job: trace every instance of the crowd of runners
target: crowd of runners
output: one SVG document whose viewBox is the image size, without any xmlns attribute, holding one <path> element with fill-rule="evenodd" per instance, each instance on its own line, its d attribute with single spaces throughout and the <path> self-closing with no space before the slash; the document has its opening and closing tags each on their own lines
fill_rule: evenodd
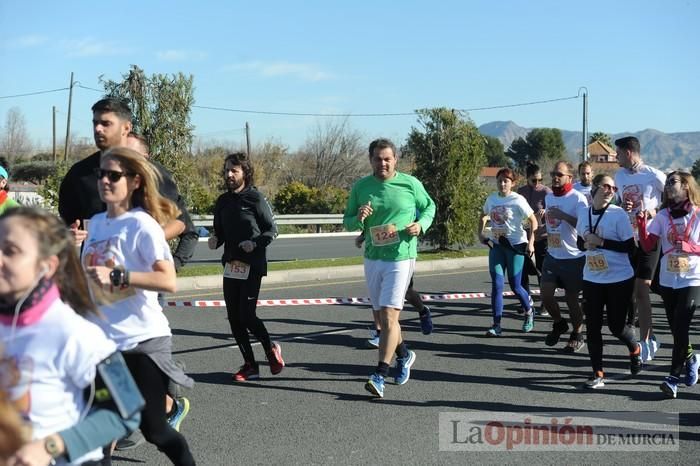
<svg viewBox="0 0 700 466">
<path fill-rule="evenodd" d="M 6 200 L 7 168 L 0 169 L 0 465 L 57 464 L 110 465 L 113 450 L 135 448 L 145 440 L 155 445 L 174 465 L 196 464 L 185 437 L 178 431 L 191 406 L 180 388 L 194 386 L 183 366 L 172 359 L 172 335 L 159 295 L 176 290 L 176 271 L 190 259 L 198 236 L 170 173 L 148 158 L 149 150 L 144 138 L 133 132 L 131 110 L 123 101 L 107 97 L 92 106 L 95 143 L 99 150 L 71 167 L 59 188 L 59 217 L 37 208 L 19 206 Z M 489 195 L 478 218 L 478 238 L 489 247 L 492 323 L 484 332 L 486 338 L 501 337 L 505 279 L 518 300 L 525 334 L 538 325 L 552 326 L 542 343 L 553 347 L 569 332 L 563 351 L 574 353 L 588 347 L 592 376 L 581 386 L 593 390 L 604 386 L 602 324 L 628 348 L 631 374 L 637 375 L 658 351 L 651 315 L 650 288 L 661 294 L 673 339 L 671 370 L 659 387 L 666 396 L 674 399 L 682 382 L 689 387 L 697 383 L 699 362 L 689 341 L 689 328 L 700 294 L 700 189 L 691 174 L 677 170 L 666 175 L 642 162 L 639 141 L 632 136 L 615 141 L 620 168 L 614 173 L 595 173 L 586 161 L 577 170 L 566 160 L 557 161 L 549 174 L 551 181 L 547 187 L 540 167 L 531 163 L 525 170 L 525 183 L 515 191 L 519 176 L 509 167 L 497 171 L 497 191 Z M 345 229 L 360 232 L 355 244 L 363 249 L 366 284 L 371 302 L 373 324 L 368 344 L 377 348 L 377 361 L 364 386 L 372 397 L 384 397 L 387 377 L 399 385 L 407 384 L 418 356 L 403 339 L 400 316 L 407 300 L 419 314 L 422 333 L 433 332 L 432 314 L 412 286 L 419 237 L 431 227 L 437 207 L 419 179 L 397 170 L 398 151 L 389 139 L 376 139 L 367 150 L 372 173 L 354 183 L 344 214 Z M 264 322 L 257 315 L 256 304 L 267 265 L 266 248 L 278 235 L 270 204 L 255 187 L 254 168 L 245 153 L 232 153 L 221 162 L 226 191 L 216 200 L 213 230 L 207 246 L 222 251 L 222 287 L 230 328 L 243 359 L 231 379 L 242 384 L 261 373 L 250 339 L 251 333 L 261 344 L 271 374 L 279 374 L 285 367 L 280 344 L 271 339 Z M 537 277 L 542 301 L 536 304 L 530 291 L 530 277 Z M 564 317 L 554 292 L 563 289 L 568 319 Z"/>
</svg>

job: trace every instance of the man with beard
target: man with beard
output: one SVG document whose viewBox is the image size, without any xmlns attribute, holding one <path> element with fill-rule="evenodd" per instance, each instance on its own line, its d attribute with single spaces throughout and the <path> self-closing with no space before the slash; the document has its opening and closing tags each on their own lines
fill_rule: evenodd
<svg viewBox="0 0 700 466">
<path fill-rule="evenodd" d="M 618 198 L 623 209 L 628 212 L 635 234 L 635 240 L 639 240 L 635 216 L 642 214 L 649 220 L 656 215 L 656 211 L 662 200 L 666 178 L 662 172 L 645 164 L 641 159 L 639 139 L 629 136 L 615 140 L 618 163 L 621 167 L 615 174 L 615 182 L 618 188 Z M 651 306 L 649 293 L 651 284 L 659 262 L 660 250 L 655 246 L 647 252 L 637 245 L 633 257 L 635 273 L 634 303 L 630 303 L 628 322 L 632 324 L 634 320 L 635 306 L 639 321 L 640 334 L 639 338 L 642 354 L 642 361 L 647 362 L 653 359 L 658 348 L 658 344 L 653 333 Z"/>
<path fill-rule="evenodd" d="M 591 163 L 587 161 L 583 161 L 578 165 L 578 169 L 579 181 L 573 185 L 573 189 L 578 191 L 585 195 L 588 203 L 591 204 L 592 199 L 591 194 L 593 174 Z"/>
<path fill-rule="evenodd" d="M 545 345 L 554 346 L 558 343 L 560 336 L 568 331 L 566 319 L 562 318 L 560 308 L 554 295 L 557 287 L 563 288 L 573 327 L 565 352 L 577 352 L 584 346 L 583 327 L 583 316 L 578 297 L 583 285 L 582 277 L 585 260 L 584 253 L 577 247 L 577 211 L 588 206 L 585 196 L 572 188 L 573 168 L 570 162 L 558 161 L 551 172 L 552 182 L 552 192 L 545 197 L 546 212 L 545 214 L 548 246 L 542 270 L 541 283 L 542 302 L 552 317 L 553 325 L 552 331 L 545 337 Z"/>
</svg>

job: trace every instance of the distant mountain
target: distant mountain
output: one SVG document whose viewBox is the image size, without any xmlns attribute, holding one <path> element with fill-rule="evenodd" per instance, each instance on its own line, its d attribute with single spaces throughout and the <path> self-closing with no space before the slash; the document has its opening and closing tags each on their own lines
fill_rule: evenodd
<svg viewBox="0 0 700 466">
<path fill-rule="evenodd" d="M 665 133 L 652 129 L 646 129 L 639 132 L 611 134 L 612 140 L 629 135 L 637 137 L 640 142 L 643 161 L 651 165 L 665 171 L 676 168 L 690 169 L 695 161 L 700 158 L 700 132 Z M 524 128 L 511 121 L 497 121 L 484 124 L 479 127 L 480 133 L 498 138 L 506 148 L 518 137 L 525 137 L 532 128 Z M 574 162 L 579 162 L 582 143 L 582 131 L 575 131 L 561 130 L 568 157 Z"/>
</svg>

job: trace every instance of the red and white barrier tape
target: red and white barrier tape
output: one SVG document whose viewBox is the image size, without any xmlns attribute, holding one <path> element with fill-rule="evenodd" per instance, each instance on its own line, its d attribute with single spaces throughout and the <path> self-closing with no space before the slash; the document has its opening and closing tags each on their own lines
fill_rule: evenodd
<svg viewBox="0 0 700 466">
<path fill-rule="evenodd" d="M 371 303 L 369 297 L 341 297 L 337 298 L 328 297 L 324 298 L 306 298 L 284 299 L 258 300 L 257 307 L 293 306 L 337 305 L 366 305 Z M 421 294 L 422 301 L 436 301 L 457 300 L 486 298 L 490 297 L 490 293 L 479 292 L 475 293 L 455 293 L 434 295 L 428 294 Z M 166 301 L 163 307 L 225 307 L 225 302 L 222 300 L 199 300 L 195 301 Z M 505 291 L 502 296 L 514 296 L 513 291 Z M 541 290 L 531 290 L 531 294 L 539 294 Z"/>
</svg>

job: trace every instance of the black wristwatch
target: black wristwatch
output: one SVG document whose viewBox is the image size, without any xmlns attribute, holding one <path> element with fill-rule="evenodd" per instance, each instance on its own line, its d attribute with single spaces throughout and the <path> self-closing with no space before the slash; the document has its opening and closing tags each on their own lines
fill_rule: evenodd
<svg viewBox="0 0 700 466">
<path fill-rule="evenodd" d="M 59 449 L 58 443 L 53 436 L 50 436 L 45 438 L 44 442 L 44 446 L 45 450 L 53 459 L 57 458 L 63 454 Z"/>
<path fill-rule="evenodd" d="M 115 287 L 125 287 L 129 286 L 129 272 L 125 270 L 121 267 L 116 267 L 111 271 L 109 276 L 111 283 Z"/>
</svg>

